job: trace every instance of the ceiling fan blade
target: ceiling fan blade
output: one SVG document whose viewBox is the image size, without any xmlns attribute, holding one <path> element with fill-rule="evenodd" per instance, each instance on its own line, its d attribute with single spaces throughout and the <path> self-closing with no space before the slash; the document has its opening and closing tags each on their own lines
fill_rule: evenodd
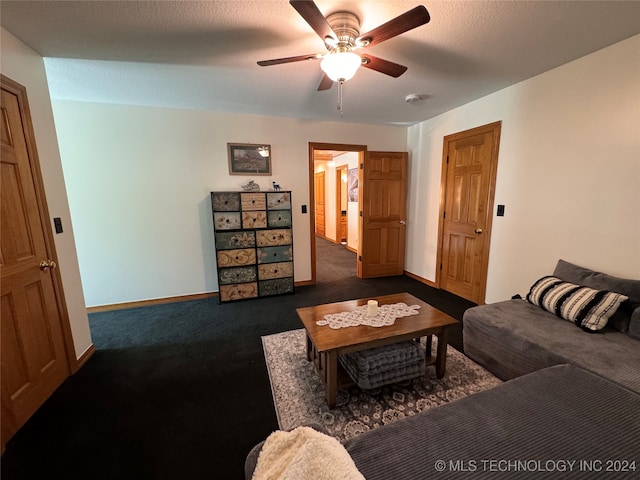
<svg viewBox="0 0 640 480">
<path fill-rule="evenodd" d="M 289 63 L 308 60 L 314 60 L 322 58 L 322 54 L 311 54 L 307 55 L 303 55 L 267 60 L 259 61 L 256 63 L 260 66 L 268 66 Z"/>
<path fill-rule="evenodd" d="M 396 63 L 392 62 L 367 54 L 360 55 L 364 60 L 362 66 L 396 78 L 402 75 L 407 69 L 407 67 Z"/>
<path fill-rule="evenodd" d="M 333 85 L 333 80 L 325 74 L 323 74 L 323 76 L 318 87 L 317 91 L 322 91 L 330 89 Z"/>
<path fill-rule="evenodd" d="M 382 42 L 429 22 L 430 16 L 427 10 L 424 6 L 420 5 L 360 36 L 355 43 L 365 43 L 365 46 L 371 46 Z"/>
<path fill-rule="evenodd" d="M 290 3 L 303 18 L 324 42 L 327 36 L 337 39 L 337 37 L 330 26 L 325 17 L 320 11 L 314 2 L 310 0 L 290 0 Z"/>
</svg>

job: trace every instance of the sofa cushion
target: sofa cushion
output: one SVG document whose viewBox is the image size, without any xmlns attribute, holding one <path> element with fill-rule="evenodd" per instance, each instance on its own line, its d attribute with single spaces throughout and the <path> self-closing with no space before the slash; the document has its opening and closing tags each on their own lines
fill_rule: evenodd
<svg viewBox="0 0 640 480">
<path fill-rule="evenodd" d="M 640 393 L 640 352 L 638 341 L 625 334 L 612 329 L 605 329 L 597 335 L 587 333 L 553 314 L 522 300 L 510 300 L 474 307 L 465 311 L 463 321 L 464 353 L 503 381 L 550 366 L 562 363 L 571 363 L 601 375 Z"/>
<path fill-rule="evenodd" d="M 640 280 L 626 279 L 609 275 L 582 267 L 560 259 L 555 268 L 553 275 L 565 281 L 585 286 L 596 289 L 617 292 L 630 298 L 622 304 L 618 310 L 609 320 L 608 325 L 619 331 L 624 332 L 628 330 L 630 320 L 633 313 L 636 312 L 640 316 Z"/>
<path fill-rule="evenodd" d="M 617 310 L 622 302 L 629 298 L 619 293 L 597 290 L 563 281 L 555 276 L 546 276 L 535 282 L 527 296 L 527 301 L 542 308 L 547 311 L 573 323 L 588 331 L 599 331 L 606 325 L 608 320 Z"/>
</svg>

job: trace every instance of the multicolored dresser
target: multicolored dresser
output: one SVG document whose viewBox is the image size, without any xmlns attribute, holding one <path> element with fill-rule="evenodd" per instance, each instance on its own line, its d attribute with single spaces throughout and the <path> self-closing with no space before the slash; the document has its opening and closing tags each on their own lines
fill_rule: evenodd
<svg viewBox="0 0 640 480">
<path fill-rule="evenodd" d="M 291 195 L 291 191 L 276 191 L 272 192 L 211 192 L 220 302 L 294 293 Z"/>
</svg>

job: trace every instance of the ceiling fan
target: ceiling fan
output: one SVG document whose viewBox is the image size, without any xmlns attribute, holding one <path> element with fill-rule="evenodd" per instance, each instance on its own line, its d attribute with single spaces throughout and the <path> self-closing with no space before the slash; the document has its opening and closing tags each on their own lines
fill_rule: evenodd
<svg viewBox="0 0 640 480">
<path fill-rule="evenodd" d="M 407 67 L 366 53 L 358 55 L 354 50 L 375 45 L 429 22 L 430 16 L 426 8 L 420 5 L 365 33 L 360 35 L 360 22 L 357 16 L 350 12 L 340 11 L 325 17 L 312 0 L 290 0 L 290 3 L 323 41 L 328 52 L 265 60 L 256 62 L 262 67 L 308 60 L 322 59 L 321 66 L 324 73 L 317 91 L 328 90 L 336 81 L 340 84 L 350 79 L 360 66 L 371 69 L 396 78 L 400 76 L 406 71 Z"/>
</svg>

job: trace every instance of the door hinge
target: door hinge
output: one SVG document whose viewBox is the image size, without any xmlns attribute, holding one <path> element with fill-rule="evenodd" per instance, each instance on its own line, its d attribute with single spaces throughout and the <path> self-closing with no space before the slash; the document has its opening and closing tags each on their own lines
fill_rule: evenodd
<svg viewBox="0 0 640 480">
<path fill-rule="evenodd" d="M 364 164 L 362 163 L 360 163 L 360 169 L 363 169 L 364 168 Z"/>
<path fill-rule="evenodd" d="M 363 211 L 360 211 L 359 214 L 360 217 L 363 217 Z"/>
<path fill-rule="evenodd" d="M 362 256 L 358 256 L 358 261 L 362 262 L 360 261 L 362 261 Z"/>
<path fill-rule="evenodd" d="M 444 211 L 443 214 L 443 219 L 447 218 L 446 217 L 446 211 Z"/>
<path fill-rule="evenodd" d="M 440 270 L 442 270 L 443 266 L 442 262 L 441 264 L 440 262 Z"/>
<path fill-rule="evenodd" d="M 446 159 L 446 163 L 449 164 L 449 155 L 447 155 Z"/>
</svg>

